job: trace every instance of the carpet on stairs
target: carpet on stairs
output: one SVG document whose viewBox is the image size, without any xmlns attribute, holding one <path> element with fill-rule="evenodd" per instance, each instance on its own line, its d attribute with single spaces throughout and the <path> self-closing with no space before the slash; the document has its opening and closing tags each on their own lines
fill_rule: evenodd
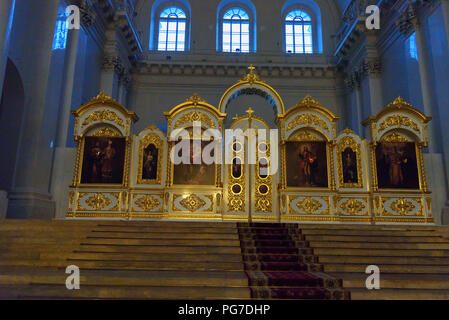
<svg viewBox="0 0 449 320">
<path fill-rule="evenodd" d="M 323 267 L 318 262 L 317 257 L 313 255 L 313 251 L 308 245 L 297 224 L 238 223 L 239 236 L 245 269 L 251 291 L 252 298 L 257 299 L 324 299 L 341 300 L 350 298 L 350 294 L 342 288 L 342 281 L 326 275 L 322 273 Z"/>
</svg>

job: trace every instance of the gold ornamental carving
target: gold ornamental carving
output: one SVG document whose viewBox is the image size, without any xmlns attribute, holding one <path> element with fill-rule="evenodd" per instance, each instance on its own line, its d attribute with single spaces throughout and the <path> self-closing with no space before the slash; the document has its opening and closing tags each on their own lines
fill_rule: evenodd
<svg viewBox="0 0 449 320">
<path fill-rule="evenodd" d="M 198 211 L 200 209 L 206 205 L 206 203 L 204 200 L 197 196 L 193 194 L 185 198 L 180 201 L 180 204 L 185 208 L 192 212 Z"/>
<path fill-rule="evenodd" d="M 111 204 L 111 200 L 107 197 L 100 193 L 96 193 L 85 200 L 85 203 L 91 208 L 96 211 L 102 210 L 103 209 Z M 85 195 L 84 194 L 80 194 L 80 198 L 81 198 Z"/>
<path fill-rule="evenodd" d="M 406 216 L 407 214 L 411 212 L 416 208 L 414 204 L 410 201 L 406 199 L 402 198 L 401 198 L 391 203 L 390 208 L 395 212 L 402 216 Z"/>
<path fill-rule="evenodd" d="M 316 115 L 312 114 L 304 114 L 296 116 L 291 122 L 290 121 L 287 127 L 287 131 L 288 131 L 299 125 L 315 125 L 322 128 L 326 131 L 329 131 L 329 128 L 327 124 L 323 119 Z"/>
<path fill-rule="evenodd" d="M 146 195 L 142 197 L 141 197 L 135 201 L 136 206 L 141 209 L 145 211 L 151 211 L 160 206 L 161 204 L 160 200 L 150 195 Z"/>
<path fill-rule="evenodd" d="M 206 114 L 196 111 L 191 111 L 193 112 L 186 113 L 181 116 L 175 123 L 174 129 L 183 126 L 184 124 L 191 123 L 197 121 L 204 123 L 211 128 L 216 128 L 215 124 Z"/>
<path fill-rule="evenodd" d="M 340 208 L 345 212 L 351 214 L 358 214 L 363 211 L 364 211 L 366 207 L 364 203 L 362 201 L 355 199 L 348 199 L 340 204 Z"/>
<path fill-rule="evenodd" d="M 397 114 L 387 117 L 379 126 L 379 131 L 382 131 L 390 127 L 396 126 L 399 127 L 407 127 L 414 131 L 418 132 L 416 133 L 421 133 L 421 131 L 419 127 L 413 120 L 408 117 Z"/>
<path fill-rule="evenodd" d="M 196 106 L 200 103 L 206 103 L 206 100 L 202 99 L 197 93 L 194 93 L 190 98 L 186 99 L 185 103 L 186 102 L 190 102 L 195 106 Z"/>
<path fill-rule="evenodd" d="M 382 142 L 392 143 L 396 143 L 409 142 L 410 140 L 402 135 L 396 132 L 394 132 L 386 136 L 381 139 Z"/>
<path fill-rule="evenodd" d="M 298 141 L 322 141 L 324 140 L 322 136 L 312 130 L 302 130 L 291 140 Z"/>
<path fill-rule="evenodd" d="M 296 205 L 300 210 L 308 214 L 312 214 L 316 212 L 322 208 L 322 203 L 319 201 L 315 199 L 308 197 L 305 198 L 297 202 Z"/>
<path fill-rule="evenodd" d="M 92 136 L 97 137 L 121 137 L 121 135 L 119 133 L 108 127 L 105 127 L 93 133 Z"/>
<path fill-rule="evenodd" d="M 252 65 L 251 64 L 249 68 L 249 73 L 244 76 L 241 81 L 244 82 L 248 82 L 251 84 L 253 84 L 257 82 L 263 82 L 259 76 L 255 71 L 256 68 Z"/>
<path fill-rule="evenodd" d="M 125 125 L 123 121 L 115 112 L 108 110 L 104 109 L 106 110 L 99 110 L 92 113 L 83 121 L 82 126 L 83 127 L 84 127 L 94 122 L 99 121 L 110 121 L 115 123 L 119 126 L 123 128 L 125 127 Z"/>
</svg>

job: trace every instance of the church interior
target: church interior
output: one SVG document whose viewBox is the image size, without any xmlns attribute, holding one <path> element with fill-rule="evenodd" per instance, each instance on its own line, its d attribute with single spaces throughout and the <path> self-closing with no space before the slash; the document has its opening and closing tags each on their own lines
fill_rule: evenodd
<svg viewBox="0 0 449 320">
<path fill-rule="evenodd" d="M 316 300 L 449 299 L 449 136 L 444 130 L 449 113 L 449 0 L 0 0 L 0 146 L 5 152 L 0 161 L 0 299 L 312 299 Z M 82 271 L 81 290 L 68 289 L 66 268 L 72 265 Z M 369 270 L 378 270 L 381 279 L 379 288 L 373 271 L 373 288 L 368 285 Z"/>
</svg>

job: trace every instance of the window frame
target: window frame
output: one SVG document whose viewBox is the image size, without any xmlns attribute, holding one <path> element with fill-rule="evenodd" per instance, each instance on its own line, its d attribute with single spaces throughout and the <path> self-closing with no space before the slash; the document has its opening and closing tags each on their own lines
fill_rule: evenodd
<svg viewBox="0 0 449 320">
<path fill-rule="evenodd" d="M 157 52 L 171 52 L 169 53 L 178 52 L 183 52 L 190 51 L 190 11 L 182 3 L 176 2 L 171 2 L 169 3 L 165 2 L 162 6 L 161 5 L 155 13 L 154 30 L 156 36 L 154 37 L 153 50 Z M 162 12 L 171 7 L 176 7 L 180 9 L 184 12 L 186 17 L 185 20 L 186 24 L 185 28 L 184 43 L 184 51 L 170 50 L 159 50 L 160 25 L 162 19 L 167 19 L 161 17 Z"/>
<path fill-rule="evenodd" d="M 243 4 L 239 2 L 234 2 L 225 6 L 219 11 L 218 32 L 218 46 L 217 51 L 226 54 L 247 54 L 256 52 L 256 48 L 254 38 L 255 27 L 254 24 L 254 16 L 253 12 L 250 8 Z M 223 48 L 223 36 L 224 16 L 229 10 L 234 8 L 238 8 L 244 11 L 248 15 L 249 35 L 249 48 L 248 52 L 224 51 Z M 232 43 L 231 45 L 231 51 L 232 49 Z"/>
<path fill-rule="evenodd" d="M 282 40 L 283 46 L 282 51 L 283 49 L 284 54 L 293 55 L 310 55 L 319 53 L 319 49 L 318 40 L 319 42 L 317 31 L 318 33 L 317 19 L 314 11 L 307 7 L 302 5 L 292 5 L 294 6 L 287 7 L 284 12 L 282 16 Z M 304 53 L 298 52 L 287 52 L 287 39 L 286 30 L 287 22 L 286 18 L 291 12 L 297 10 L 303 11 L 310 16 L 311 20 L 312 32 L 312 53 L 302 52 Z"/>
</svg>

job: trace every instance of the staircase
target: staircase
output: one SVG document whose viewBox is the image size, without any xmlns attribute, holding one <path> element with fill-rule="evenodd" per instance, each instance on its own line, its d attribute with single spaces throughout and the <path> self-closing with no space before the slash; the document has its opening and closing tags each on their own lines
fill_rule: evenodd
<svg viewBox="0 0 449 320">
<path fill-rule="evenodd" d="M 350 291 L 352 299 L 449 299 L 449 228 L 432 226 L 383 226 L 349 225 L 301 225 L 301 231 L 314 253 L 318 258 L 318 262 L 324 266 L 324 272 L 337 278 L 343 279 L 343 287 Z M 380 290 L 366 290 L 365 282 L 369 274 L 365 274 L 367 265 L 377 265 L 380 269 Z"/>
<path fill-rule="evenodd" d="M 2 220 L 0 224 L 0 298 L 7 299 L 74 299 L 237 299 L 266 298 L 284 299 L 431 299 L 449 299 L 449 229 L 440 227 L 415 226 L 411 227 L 342 225 L 250 224 L 198 222 L 155 222 Z M 381 290 L 365 290 L 365 267 L 370 264 L 379 265 L 381 273 Z M 68 275 L 65 271 L 68 265 L 77 265 L 81 271 L 81 290 L 67 290 L 65 284 Z"/>
</svg>

